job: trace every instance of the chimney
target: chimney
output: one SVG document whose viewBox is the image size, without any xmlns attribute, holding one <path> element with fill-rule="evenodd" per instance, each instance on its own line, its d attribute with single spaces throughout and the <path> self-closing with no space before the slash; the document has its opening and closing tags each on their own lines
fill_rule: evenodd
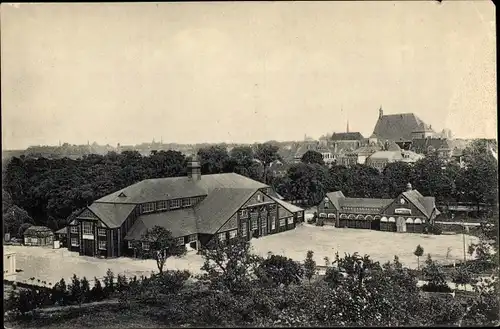
<svg viewBox="0 0 500 329">
<path fill-rule="evenodd" d="M 201 178 L 201 167 L 195 156 L 193 156 L 193 159 L 188 163 L 187 170 L 188 168 L 187 173 L 189 178 L 194 181 L 199 181 Z"/>
<path fill-rule="evenodd" d="M 408 192 L 412 190 L 412 186 L 411 183 L 408 183 L 406 186 L 406 191 Z"/>
<path fill-rule="evenodd" d="M 382 105 L 381 107 L 380 105 L 379 112 L 379 119 L 381 119 L 383 115 Z"/>
</svg>

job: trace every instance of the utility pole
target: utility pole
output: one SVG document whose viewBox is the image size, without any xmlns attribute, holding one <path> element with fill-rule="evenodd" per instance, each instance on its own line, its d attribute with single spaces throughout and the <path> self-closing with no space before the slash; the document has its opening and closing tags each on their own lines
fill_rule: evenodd
<svg viewBox="0 0 500 329">
<path fill-rule="evenodd" d="M 464 262 L 464 266 L 467 260 L 466 257 L 466 249 L 465 232 L 465 220 L 466 219 L 462 218 L 463 229 L 462 233 L 463 239 L 463 250 Z M 453 214 L 452 216 L 454 217 Z"/>
</svg>

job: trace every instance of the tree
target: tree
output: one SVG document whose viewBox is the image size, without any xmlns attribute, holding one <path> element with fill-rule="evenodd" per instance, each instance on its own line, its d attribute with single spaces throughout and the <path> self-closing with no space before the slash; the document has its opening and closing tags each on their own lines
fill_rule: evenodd
<svg viewBox="0 0 500 329">
<path fill-rule="evenodd" d="M 279 147 L 268 143 L 258 144 L 255 151 L 255 157 L 260 160 L 263 165 L 264 169 L 264 182 L 267 183 L 267 176 L 268 168 L 272 162 L 276 160 L 280 160 L 280 157 L 278 153 Z"/>
<path fill-rule="evenodd" d="M 417 245 L 416 250 L 415 248 L 414 254 L 417 258 L 417 270 L 420 270 L 419 264 L 419 260 L 422 255 L 423 255 L 424 251 L 424 249 L 419 245 Z"/>
<path fill-rule="evenodd" d="M 382 174 L 382 178 L 385 186 L 385 193 L 384 197 L 391 198 L 396 198 L 401 192 L 405 190 L 407 183 L 411 181 L 412 177 L 412 169 L 409 163 L 402 162 L 395 162 L 391 163 L 388 163 L 385 167 Z"/>
<path fill-rule="evenodd" d="M 471 271 L 470 273 L 466 267 L 467 266 L 457 266 L 459 267 L 455 267 L 453 271 L 451 276 L 452 278 L 452 282 L 457 286 L 463 285 L 465 290 L 467 285 L 473 283 L 473 277 Z"/>
<path fill-rule="evenodd" d="M 324 162 L 322 154 L 318 152 L 311 150 L 307 150 L 309 151 L 305 152 L 301 159 L 302 162 L 306 164 L 315 164 L 324 165 Z"/>
<path fill-rule="evenodd" d="M 493 143 L 484 139 L 480 139 L 472 142 L 464 151 L 464 161 L 467 167 L 460 177 L 463 182 L 463 192 L 469 201 L 474 202 L 477 206 L 479 211 L 480 203 L 497 204 L 497 194 L 498 188 L 497 181 L 490 178 L 498 176 L 498 164 L 490 149 Z"/>
<path fill-rule="evenodd" d="M 91 290 L 91 297 L 93 301 L 99 301 L 103 299 L 104 297 L 104 291 L 101 283 L 100 280 L 95 277 L 94 278 L 94 285 Z"/>
<path fill-rule="evenodd" d="M 423 195 L 435 196 L 437 201 L 440 202 L 447 199 L 451 195 L 455 195 L 455 184 L 451 177 L 447 177 L 446 165 L 442 159 L 435 152 L 422 159 L 417 161 L 413 166 L 413 173 L 411 181 L 412 185 Z"/>
<path fill-rule="evenodd" d="M 254 160 L 254 154 L 252 148 L 248 146 L 241 146 L 239 147 L 234 147 L 230 153 L 230 157 L 226 167 L 225 171 L 230 172 L 234 172 L 241 175 L 248 177 L 255 180 L 262 180 L 262 167 L 259 163 Z"/>
<path fill-rule="evenodd" d="M 176 239 L 174 239 L 170 231 L 163 227 L 159 226 L 155 226 L 152 228 L 147 230 L 144 234 L 142 238 L 143 241 L 149 242 L 149 248 L 145 249 L 141 247 L 141 254 L 146 257 L 156 260 L 157 265 L 160 275 L 163 271 L 164 266 L 168 258 L 172 256 L 180 256 L 186 254 L 186 249 L 184 245 L 179 245 Z"/>
<path fill-rule="evenodd" d="M 284 284 L 283 285 L 287 286 L 293 283 L 298 283 L 301 281 L 303 274 L 303 270 L 301 266 L 296 262 L 289 258 L 283 256 L 277 255 L 272 255 L 261 262 L 260 267 L 264 276 L 268 278 L 273 282 L 278 285 Z"/>
<path fill-rule="evenodd" d="M 315 164 L 307 165 L 309 164 L 300 163 L 290 167 L 287 174 L 288 180 L 287 192 L 291 195 L 293 200 L 305 200 L 310 205 L 316 205 L 321 201 L 327 191 L 328 185 L 328 171 L 326 167 Z"/>
<path fill-rule="evenodd" d="M 73 302 L 76 302 L 81 305 L 84 299 L 84 296 L 82 288 L 80 279 L 74 274 L 72 278 L 72 282 L 71 282 L 69 290 L 70 290 L 71 298 Z"/>
<path fill-rule="evenodd" d="M 209 284 L 212 289 L 228 291 L 239 296 L 246 294 L 252 289 L 252 281 L 255 276 L 256 271 L 261 264 L 262 258 L 251 253 L 251 247 L 249 241 L 241 237 L 239 237 L 226 244 L 221 243 L 217 240 L 211 240 L 207 246 L 200 251 L 205 262 L 201 269 L 205 272 L 202 279 Z"/>
<path fill-rule="evenodd" d="M 308 279 L 310 283 L 312 278 L 316 273 L 316 263 L 313 258 L 313 256 L 314 252 L 310 250 L 307 253 L 306 258 L 304 262 L 304 274 L 307 279 Z"/>
<path fill-rule="evenodd" d="M 199 161 L 201 166 L 201 170 L 203 174 L 211 174 L 222 173 L 227 166 L 227 162 L 229 161 L 229 156 L 226 148 L 218 145 L 199 149 L 197 153 Z"/>
<path fill-rule="evenodd" d="M 430 254 L 428 254 L 425 267 L 423 269 L 424 278 L 428 281 L 422 288 L 427 291 L 438 292 L 452 292 L 448 285 L 446 281 L 446 276 L 441 266 L 440 266 L 433 261 Z"/>
<path fill-rule="evenodd" d="M 81 291 L 80 304 L 86 302 L 88 302 L 90 298 L 90 287 L 89 282 L 86 278 L 85 275 L 81 281 Z"/>
</svg>

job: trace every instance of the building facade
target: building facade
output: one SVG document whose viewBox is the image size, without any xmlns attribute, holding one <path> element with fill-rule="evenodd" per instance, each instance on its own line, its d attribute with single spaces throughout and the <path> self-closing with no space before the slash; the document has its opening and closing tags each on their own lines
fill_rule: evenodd
<svg viewBox="0 0 500 329">
<path fill-rule="evenodd" d="M 240 236 L 249 238 L 274 234 L 295 228 L 298 223 L 303 222 L 304 210 L 281 200 L 270 186 L 233 173 L 208 175 L 202 175 L 198 162 L 194 161 L 189 164 L 187 177 L 176 177 L 145 180 L 103 197 L 84 209 L 70 224 L 67 229 L 68 249 L 87 256 L 100 257 L 135 256 L 134 244 L 141 243 L 143 248 L 147 249 L 150 243 L 142 238 L 147 231 L 157 225 L 163 227 L 170 231 L 179 245 L 184 245 L 189 249 L 199 249 L 215 238 L 224 241 Z"/>
<path fill-rule="evenodd" d="M 412 189 L 411 184 L 408 184 L 406 191 L 401 193 L 396 199 L 349 198 L 345 197 L 341 191 L 327 193 L 322 201 L 317 207 L 318 217 L 322 219 L 325 224 L 329 224 L 341 228 L 351 228 L 368 229 L 395 232 L 423 232 L 425 226 L 433 221 L 440 213 L 436 207 L 434 197 L 424 197 L 417 191 Z"/>
</svg>

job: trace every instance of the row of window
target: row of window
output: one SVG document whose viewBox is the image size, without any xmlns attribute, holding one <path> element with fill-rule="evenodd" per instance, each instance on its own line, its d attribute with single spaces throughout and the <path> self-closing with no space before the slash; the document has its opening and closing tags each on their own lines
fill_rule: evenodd
<svg viewBox="0 0 500 329">
<path fill-rule="evenodd" d="M 378 209 L 362 207 L 342 207 L 340 208 L 344 211 L 355 211 L 362 212 L 378 210 Z"/>
<path fill-rule="evenodd" d="M 156 211 L 164 210 L 169 209 L 176 209 L 180 208 L 191 207 L 195 202 L 196 198 L 186 198 L 182 199 L 167 200 L 142 204 L 141 207 L 142 213 L 148 213 Z"/>
<path fill-rule="evenodd" d="M 251 229 L 252 231 L 258 229 L 258 221 L 255 219 L 251 221 Z M 246 222 L 242 222 L 242 235 L 245 236 L 247 235 L 247 224 Z M 275 217 L 273 217 L 271 221 L 271 230 L 275 230 L 276 228 L 276 224 Z M 285 218 L 283 218 L 279 220 L 279 226 L 281 227 L 285 226 L 286 222 Z M 293 217 L 289 217 L 287 221 L 289 225 L 293 224 L 294 220 Z M 261 227 L 265 228 L 267 227 L 267 223 L 264 219 L 261 223 Z"/>
<path fill-rule="evenodd" d="M 231 230 L 233 231 L 229 231 L 229 238 L 232 239 L 236 238 L 237 234 L 237 230 Z M 226 232 L 221 232 L 223 233 L 219 233 L 218 236 L 219 241 L 225 241 L 226 237 Z"/>
<path fill-rule="evenodd" d="M 85 235 L 94 235 L 92 227 L 92 223 L 88 222 L 83 222 L 82 229 L 82 233 Z M 71 226 L 70 228 L 70 232 L 73 234 L 78 234 L 79 230 L 79 227 L 77 226 Z M 98 231 L 98 236 L 106 236 L 106 229 L 103 229 L 99 228 Z"/>
<path fill-rule="evenodd" d="M 107 250 L 107 241 L 105 240 L 98 240 L 98 249 L 101 250 Z M 74 247 L 79 247 L 79 239 L 77 238 L 71 238 L 71 246 Z"/>
</svg>

